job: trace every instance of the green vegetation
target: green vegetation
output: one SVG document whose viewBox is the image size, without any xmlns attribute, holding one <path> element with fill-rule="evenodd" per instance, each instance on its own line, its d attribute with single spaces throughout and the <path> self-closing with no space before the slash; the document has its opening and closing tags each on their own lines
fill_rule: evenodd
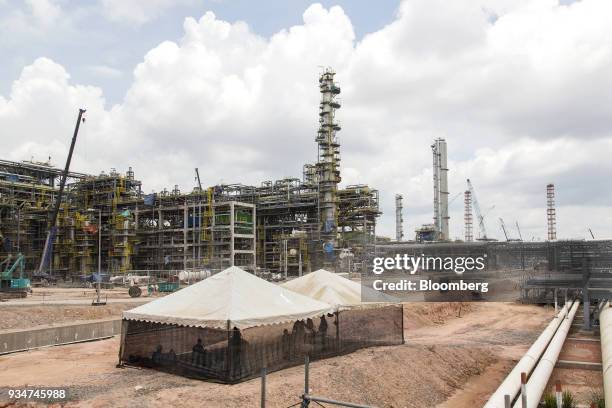
<svg viewBox="0 0 612 408">
<path fill-rule="evenodd" d="M 577 403 L 572 393 L 568 391 L 564 391 L 562 395 L 562 405 L 560 408 L 577 408 Z M 542 408 L 559 408 L 557 405 L 555 395 L 551 393 L 546 393 L 543 398 L 543 402 L 541 405 Z"/>
</svg>

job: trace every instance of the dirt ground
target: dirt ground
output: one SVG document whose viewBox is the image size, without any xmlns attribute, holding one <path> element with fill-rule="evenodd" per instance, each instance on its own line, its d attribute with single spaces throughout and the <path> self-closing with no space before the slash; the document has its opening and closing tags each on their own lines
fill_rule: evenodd
<svg viewBox="0 0 612 408">
<path fill-rule="evenodd" d="M 90 304 L 96 297 L 96 292 L 95 288 L 62 287 L 56 286 L 50 287 L 34 287 L 27 297 L 0 301 L 0 307 L 19 305 L 60 304 L 70 305 L 71 304 Z M 127 288 L 118 287 L 110 289 L 101 289 L 101 300 L 111 303 L 143 303 L 165 294 L 156 292 L 149 297 L 146 286 L 141 286 L 142 296 L 137 298 L 130 298 Z"/>
<path fill-rule="evenodd" d="M 41 326 L 50 326 L 59 324 L 76 323 L 82 321 L 120 317 L 122 311 L 134 308 L 138 305 L 131 303 L 114 303 L 102 306 L 80 305 L 53 305 L 19 306 L 8 306 L 0 308 L 0 330 L 19 329 L 28 329 Z"/>
<path fill-rule="evenodd" d="M 481 304 L 406 304 L 405 309 L 406 344 L 401 346 L 369 348 L 348 355 L 312 362 L 310 375 L 311 393 L 330 398 L 384 407 L 438 407 L 467 408 L 482 405 L 513 365 L 552 317 L 552 310 L 534 306 L 494 303 Z M 224 385 L 193 380 L 145 369 L 116 368 L 119 338 L 42 349 L 0 357 L 0 385 L 9 386 L 42 385 L 69 388 L 70 400 L 65 406 L 94 407 L 164 407 L 169 406 L 204 407 L 258 407 L 261 382 L 257 379 L 234 385 Z M 267 406 L 283 408 L 298 402 L 303 389 L 303 367 L 294 367 L 269 374 L 267 384 Z"/>
</svg>

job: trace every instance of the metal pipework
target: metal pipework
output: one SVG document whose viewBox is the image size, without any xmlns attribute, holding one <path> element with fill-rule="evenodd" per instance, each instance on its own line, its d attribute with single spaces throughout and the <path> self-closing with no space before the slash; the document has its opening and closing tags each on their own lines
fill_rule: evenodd
<svg viewBox="0 0 612 408">
<path fill-rule="evenodd" d="M 612 311 L 609 302 L 606 302 L 603 306 L 599 314 L 600 328 L 600 335 L 602 358 L 602 366 L 604 389 L 605 406 L 612 407 Z"/>
<path fill-rule="evenodd" d="M 526 387 L 527 404 L 526 408 L 537 408 L 553 370 L 570 328 L 579 305 L 579 301 L 575 301 L 566 318 L 564 319 L 530 377 Z M 512 406 L 515 408 L 521 407 L 521 403 L 518 401 Z"/>
<path fill-rule="evenodd" d="M 498 388 L 491 396 L 483 408 L 503 408 L 505 405 L 504 396 L 508 395 L 513 399 L 519 393 L 521 385 L 520 376 L 521 372 L 529 373 L 532 371 L 540 357 L 544 352 L 548 344 L 553 337 L 558 328 L 566 316 L 570 306 L 566 303 L 556 316 L 552 320 L 509 374 L 504 380 Z"/>
</svg>

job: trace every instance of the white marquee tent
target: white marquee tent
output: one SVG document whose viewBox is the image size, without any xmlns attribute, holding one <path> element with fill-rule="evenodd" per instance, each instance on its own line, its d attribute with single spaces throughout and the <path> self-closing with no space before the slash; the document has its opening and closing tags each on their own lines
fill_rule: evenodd
<svg viewBox="0 0 612 408">
<path fill-rule="evenodd" d="M 313 272 L 285 283 L 281 286 L 294 292 L 325 303 L 335 306 L 348 306 L 363 305 L 362 299 L 366 299 L 370 302 L 393 302 L 397 299 L 383 293 L 355 282 L 336 274 L 323 269 Z"/>
<path fill-rule="evenodd" d="M 252 327 L 307 319 L 333 312 L 333 306 L 302 295 L 261 279 L 237 267 L 231 267 L 219 273 L 174 293 L 123 313 L 123 319 L 167 324 L 224 329 L 235 327 L 242 330 Z"/>
</svg>

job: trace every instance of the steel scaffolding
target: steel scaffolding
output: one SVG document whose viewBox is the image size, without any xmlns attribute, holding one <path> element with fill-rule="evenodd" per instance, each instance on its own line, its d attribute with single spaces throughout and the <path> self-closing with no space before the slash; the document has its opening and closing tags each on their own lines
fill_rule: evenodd
<svg viewBox="0 0 612 408">
<path fill-rule="evenodd" d="M 472 198 L 471 191 L 467 190 L 464 193 L 464 224 L 465 242 L 473 242 L 473 227 L 472 204 Z"/>
<path fill-rule="evenodd" d="M 552 241 L 556 240 L 556 220 L 555 197 L 555 191 L 554 184 L 547 184 L 547 214 L 548 236 L 548 240 Z"/>
<path fill-rule="evenodd" d="M 324 266 L 335 268 L 340 251 L 350 249 L 356 257 L 365 256 L 366 248 L 375 242 L 376 222 L 380 215 L 378 191 L 366 185 L 352 185 L 340 189 L 340 153 L 336 133 L 341 128 L 335 119 L 335 111 L 341 106 L 337 96 L 340 92 L 333 70 L 327 68 L 318 79 L 321 97 L 317 138 L 317 163 L 304 165 L 302 178 L 287 178 L 263 182 L 258 186 L 226 184 L 203 188 L 198 184 L 191 193 L 182 192 L 176 187 L 145 195 L 131 168 L 123 175 L 113 169 L 107 174 L 92 175 L 71 172 L 56 225 L 58 231 L 52 251 L 51 273 L 70 280 L 96 271 L 98 255 L 97 236 L 101 227 L 102 244 L 100 250 L 102 271 L 112 274 L 121 274 L 133 270 L 167 271 L 217 269 L 234 264 L 256 272 L 284 273 L 294 275 Z M 47 217 L 57 192 L 56 185 L 62 170 L 45 163 L 0 161 L 0 258 L 5 259 L 10 253 L 23 252 L 26 256 L 26 268 L 31 272 L 40 259 L 46 235 Z"/>
</svg>

